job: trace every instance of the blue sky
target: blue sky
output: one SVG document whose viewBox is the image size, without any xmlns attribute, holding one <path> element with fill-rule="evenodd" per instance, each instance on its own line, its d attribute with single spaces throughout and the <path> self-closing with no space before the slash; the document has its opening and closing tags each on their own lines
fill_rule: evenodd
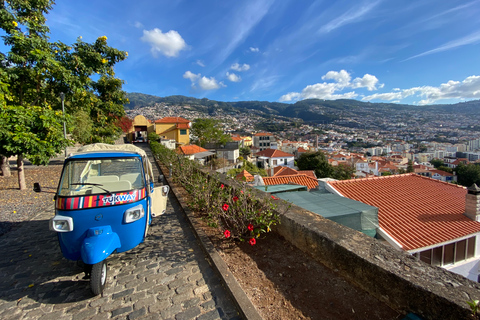
<svg viewBox="0 0 480 320">
<path fill-rule="evenodd" d="M 116 75 L 125 81 L 124 90 L 128 92 L 140 92 L 159 96 L 182 95 L 225 101 L 259 100 L 293 102 L 308 98 L 330 99 L 349 98 L 366 101 L 407 103 L 420 105 L 428 103 L 449 103 L 480 98 L 480 0 L 472 1 L 464 0 L 370 1 L 354 0 L 350 1 L 264 0 L 183 1 L 121 0 L 114 1 L 62 0 L 55 5 L 48 18 L 52 41 L 75 42 L 79 35 L 88 43 L 103 35 L 107 36 L 109 45 L 128 52 L 128 59 L 116 65 Z"/>
</svg>

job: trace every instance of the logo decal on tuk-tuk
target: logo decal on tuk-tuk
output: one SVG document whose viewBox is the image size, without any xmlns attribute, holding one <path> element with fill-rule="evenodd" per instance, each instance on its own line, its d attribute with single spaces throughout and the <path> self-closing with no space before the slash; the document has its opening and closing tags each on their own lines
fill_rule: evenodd
<svg viewBox="0 0 480 320">
<path fill-rule="evenodd" d="M 57 209 L 62 210 L 86 209 L 91 208 L 124 204 L 134 202 L 145 198 L 146 194 L 146 189 L 144 188 L 142 189 L 128 192 L 120 193 L 114 193 L 110 195 L 97 195 L 89 196 L 67 197 L 58 197 L 56 204 Z"/>
</svg>

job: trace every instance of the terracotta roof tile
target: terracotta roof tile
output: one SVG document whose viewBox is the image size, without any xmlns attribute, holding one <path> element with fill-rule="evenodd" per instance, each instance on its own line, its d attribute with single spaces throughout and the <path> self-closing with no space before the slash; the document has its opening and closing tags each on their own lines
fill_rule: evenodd
<svg viewBox="0 0 480 320">
<path fill-rule="evenodd" d="M 278 166 L 274 168 L 274 176 L 289 175 L 295 175 L 299 174 L 298 171 L 288 167 L 280 166 Z"/>
<path fill-rule="evenodd" d="M 192 122 L 188 120 L 181 117 L 165 117 L 161 119 L 155 121 L 155 123 L 188 123 Z"/>
<path fill-rule="evenodd" d="M 270 148 L 256 153 L 256 156 L 262 156 L 270 158 L 289 157 L 294 157 L 294 155 L 281 151 L 277 149 L 270 149 Z"/>
<path fill-rule="evenodd" d="M 257 133 L 256 132 L 255 136 L 273 136 L 271 133 L 261 132 Z"/>
<path fill-rule="evenodd" d="M 209 151 L 197 145 L 184 145 L 186 146 L 181 146 L 176 149 L 180 151 L 178 152 L 185 155 L 190 155 L 202 152 Z"/>
<path fill-rule="evenodd" d="M 480 231 L 480 223 L 472 220 L 463 215 L 465 208 L 466 188 L 411 173 L 400 175 L 339 181 L 333 181 L 327 182 L 344 196 L 379 208 L 379 226 L 402 246 L 404 250 L 412 250 L 452 240 L 475 233 Z"/>
<path fill-rule="evenodd" d="M 248 171 L 244 170 L 243 171 L 239 173 L 236 175 L 236 179 L 239 180 L 244 181 L 243 177 L 248 182 L 250 182 L 254 180 L 254 176 L 249 173 Z"/>
<path fill-rule="evenodd" d="M 300 175 L 277 176 L 271 177 L 263 177 L 264 184 L 267 185 L 293 184 L 301 185 L 305 186 L 309 189 L 317 188 L 318 184 L 318 180 L 314 178 L 308 176 L 304 174 Z"/>
</svg>

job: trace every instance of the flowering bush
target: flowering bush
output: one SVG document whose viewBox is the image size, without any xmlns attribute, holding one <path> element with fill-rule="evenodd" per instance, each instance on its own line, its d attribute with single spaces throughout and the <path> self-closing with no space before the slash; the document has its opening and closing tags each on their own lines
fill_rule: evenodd
<svg viewBox="0 0 480 320">
<path fill-rule="evenodd" d="M 258 199 L 250 194 L 250 189 L 244 184 L 238 184 L 234 183 L 230 186 L 220 182 L 219 175 L 209 175 L 201 170 L 199 164 L 178 155 L 155 141 L 151 141 L 151 147 L 152 151 L 159 161 L 172 170 L 172 177 L 176 183 L 180 183 L 191 196 L 191 200 L 188 204 L 192 210 L 202 215 L 209 225 L 213 227 L 220 227 L 225 237 L 247 242 L 252 246 L 256 244 L 256 240 L 264 233 L 269 232 L 272 226 L 279 223 L 279 216 L 277 212 L 277 198 Z"/>
</svg>

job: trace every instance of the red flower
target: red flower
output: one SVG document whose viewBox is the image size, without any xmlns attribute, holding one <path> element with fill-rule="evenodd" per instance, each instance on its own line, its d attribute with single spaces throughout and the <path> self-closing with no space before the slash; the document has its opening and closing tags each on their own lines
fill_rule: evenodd
<svg viewBox="0 0 480 320">
<path fill-rule="evenodd" d="M 235 202 L 239 199 L 238 198 L 237 196 L 234 196 L 232 200 Z"/>
<path fill-rule="evenodd" d="M 243 190 L 239 191 L 243 194 L 244 193 Z"/>
<path fill-rule="evenodd" d="M 221 189 L 224 189 L 224 184 L 221 184 L 220 188 L 221 186 Z"/>
<path fill-rule="evenodd" d="M 253 231 L 254 230 L 254 226 L 252 224 L 248 224 L 247 228 L 248 228 L 249 231 Z"/>
<path fill-rule="evenodd" d="M 228 204 L 224 204 L 222 207 L 223 210 L 226 211 L 228 210 L 229 206 Z"/>
<path fill-rule="evenodd" d="M 231 235 L 230 231 L 229 230 L 225 230 L 223 234 L 224 234 L 225 238 L 229 238 Z"/>
<path fill-rule="evenodd" d="M 249 244 L 253 246 L 254 245 L 256 244 L 256 239 L 255 238 L 251 238 L 249 241 Z"/>
</svg>

